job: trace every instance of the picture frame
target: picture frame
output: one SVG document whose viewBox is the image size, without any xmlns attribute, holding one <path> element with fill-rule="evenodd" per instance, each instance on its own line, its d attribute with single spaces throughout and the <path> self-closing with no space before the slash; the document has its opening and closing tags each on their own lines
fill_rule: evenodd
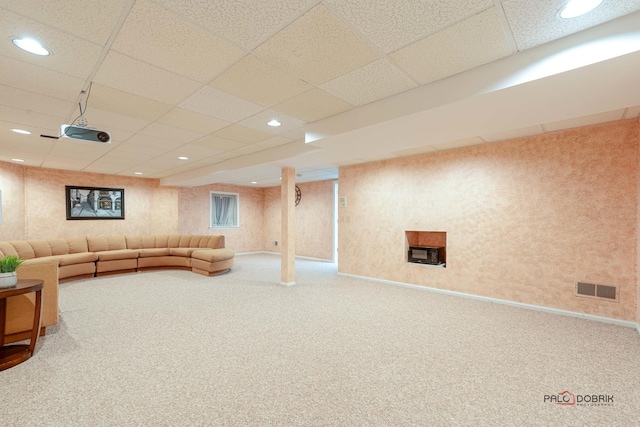
<svg viewBox="0 0 640 427">
<path fill-rule="evenodd" d="M 112 219 L 121 220 L 125 219 L 125 206 L 124 189 L 120 188 L 88 187 L 86 186 L 65 186 L 66 202 L 66 220 L 103 220 Z"/>
</svg>

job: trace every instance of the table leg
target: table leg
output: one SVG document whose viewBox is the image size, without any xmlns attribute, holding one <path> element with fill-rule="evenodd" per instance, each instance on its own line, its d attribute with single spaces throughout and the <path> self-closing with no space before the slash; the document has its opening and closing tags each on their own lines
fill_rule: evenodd
<svg viewBox="0 0 640 427">
<path fill-rule="evenodd" d="M 29 349 L 30 354 L 32 355 L 34 354 L 37 341 L 40 331 L 41 325 L 42 303 L 42 290 L 35 291 L 35 295 L 36 299 L 34 310 L 34 320 Z"/>
<path fill-rule="evenodd" d="M 6 299 L 0 299 L 0 347 L 4 346 L 5 342 L 5 334 L 6 312 Z"/>
</svg>

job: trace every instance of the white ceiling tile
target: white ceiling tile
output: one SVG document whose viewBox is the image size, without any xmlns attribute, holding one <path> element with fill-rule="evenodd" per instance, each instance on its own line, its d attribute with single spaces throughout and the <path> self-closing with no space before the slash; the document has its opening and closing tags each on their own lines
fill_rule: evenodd
<svg viewBox="0 0 640 427">
<path fill-rule="evenodd" d="M 252 145 L 248 145 L 234 150 L 231 152 L 234 153 L 244 155 L 253 153 L 265 150 L 267 148 L 253 144 Z"/>
<path fill-rule="evenodd" d="M 140 133 L 146 135 L 164 139 L 171 140 L 177 143 L 184 144 L 200 138 L 206 134 L 158 123 L 154 123 L 143 129 Z"/>
<path fill-rule="evenodd" d="M 24 110 L 1 105 L 0 106 L 0 116 L 3 120 L 14 124 L 14 127 L 18 127 L 23 128 L 27 126 L 33 126 L 48 129 L 59 129 L 62 123 L 62 119 L 59 117 L 32 112 L 28 110 Z"/>
<path fill-rule="evenodd" d="M 622 119 L 624 113 L 624 109 L 591 115 L 565 120 L 543 124 L 543 127 L 546 132 L 556 131 L 566 129 L 613 121 Z"/>
<path fill-rule="evenodd" d="M 214 136 L 208 135 L 190 144 L 204 147 L 215 150 L 226 151 L 230 151 L 245 146 L 246 144 L 240 142 L 234 141 L 229 140 Z"/>
<path fill-rule="evenodd" d="M 396 151 L 394 151 L 391 153 L 399 157 L 403 157 L 421 154 L 433 152 L 438 151 L 438 150 L 430 146 L 422 146 L 418 147 L 413 147 L 413 148 Z"/>
<path fill-rule="evenodd" d="M 102 47 L 62 31 L 10 12 L 0 13 L 0 38 L 10 42 L 0 43 L 0 55 L 10 57 L 45 68 L 82 78 L 86 78 L 91 72 L 102 52 Z M 51 54 L 47 56 L 34 55 L 16 47 L 9 41 L 15 37 L 24 35 L 38 40 L 50 50 Z"/>
<path fill-rule="evenodd" d="M 282 112 L 288 115 L 310 123 L 349 110 L 353 107 L 344 101 L 330 94 L 319 89 L 312 89 L 273 107 L 274 110 Z"/>
<path fill-rule="evenodd" d="M 166 114 L 156 121 L 156 122 L 184 129 L 192 130 L 204 134 L 209 134 L 230 125 L 232 123 L 226 121 L 192 111 L 181 108 L 174 108 Z"/>
<path fill-rule="evenodd" d="M 265 110 L 239 122 L 239 124 L 265 132 L 276 134 L 280 134 L 301 128 L 306 124 L 306 122 L 287 115 L 281 112 L 270 110 Z M 280 126 L 274 127 L 267 125 L 267 122 L 273 119 L 278 120 L 281 124 Z"/>
<path fill-rule="evenodd" d="M 85 111 L 84 115 L 89 127 L 96 127 L 96 128 L 108 131 L 113 138 L 113 132 L 120 131 L 124 135 L 125 132 L 130 135 L 127 138 L 133 133 L 140 131 L 151 123 L 150 121 L 136 118 L 129 115 L 119 114 L 93 107 L 89 107 Z M 77 117 L 79 113 L 77 107 L 72 117 Z"/>
<path fill-rule="evenodd" d="M 185 19 L 181 19 L 173 13 L 147 0 L 137 0 L 113 44 L 113 49 L 127 55 L 201 82 L 208 82 L 218 73 L 244 55 L 244 51 Z"/>
<path fill-rule="evenodd" d="M 206 86 L 180 104 L 179 107 L 230 122 L 237 122 L 264 109 L 262 106 L 255 104 L 209 86 Z"/>
<path fill-rule="evenodd" d="M 322 89 L 356 106 L 362 105 L 417 87 L 417 84 L 401 71 L 387 60 L 383 58 L 364 66 L 321 85 Z"/>
<path fill-rule="evenodd" d="M 503 8 L 519 50 L 525 50 L 597 25 L 640 9 L 640 3 L 636 0 L 607 0 L 604 4 L 587 14 L 573 19 L 562 19 L 557 15 L 562 6 L 566 4 L 567 0 L 539 0 L 533 1 L 511 0 L 502 0 Z"/>
<path fill-rule="evenodd" d="M 199 88 L 200 84 L 194 81 L 146 63 L 125 56 L 114 51 L 110 51 L 93 80 L 98 83 L 143 97 L 171 104 L 179 103 Z"/>
<path fill-rule="evenodd" d="M 519 138 L 537 135 L 542 134 L 544 131 L 540 125 L 533 126 L 524 128 L 508 130 L 491 134 L 485 135 L 480 135 L 480 138 L 486 142 L 494 142 Z"/>
<path fill-rule="evenodd" d="M 183 155 L 192 159 L 200 159 L 205 158 L 212 157 L 225 151 L 222 150 L 211 148 L 191 143 L 182 146 L 178 149 Z"/>
<path fill-rule="evenodd" d="M 106 169 L 114 174 L 121 172 L 121 171 L 152 159 L 166 153 L 166 150 L 157 149 L 145 146 L 138 146 L 126 143 L 120 145 L 103 156 L 84 169 L 84 171 L 102 173 Z"/>
<path fill-rule="evenodd" d="M 212 82 L 211 86 L 257 104 L 265 106 L 271 106 L 312 88 L 312 86 L 305 82 L 253 55 L 247 56 L 227 70 Z"/>
<path fill-rule="evenodd" d="M 465 147 L 475 145 L 483 144 L 485 142 L 478 137 L 471 137 L 473 138 L 468 138 L 460 140 L 454 141 L 450 141 L 442 143 L 435 144 L 431 144 L 431 146 L 438 150 L 445 150 Z"/>
<path fill-rule="evenodd" d="M 164 0 L 154 0 L 154 2 L 174 11 L 247 50 L 254 48 L 256 44 L 313 4 L 318 0 L 275 0 L 263 1 L 257 0 L 235 1 L 219 1 L 197 0 L 188 1 Z"/>
<path fill-rule="evenodd" d="M 0 104 L 34 112 L 64 118 L 74 109 L 74 103 L 16 88 L 0 85 L 0 93 L 3 93 L 0 97 Z"/>
<path fill-rule="evenodd" d="M 45 1 L 39 0 L 2 0 L 1 7 L 45 23 L 66 32 L 90 41 L 99 45 L 105 45 L 122 13 L 125 11 L 130 0 L 49 0 Z"/>
<path fill-rule="evenodd" d="M 272 134 L 238 124 L 234 124 L 213 133 L 212 135 L 220 138 L 240 142 L 246 144 L 250 144 L 270 138 Z"/>
<path fill-rule="evenodd" d="M 494 7 L 444 30 L 397 51 L 390 55 L 393 61 L 423 85 L 470 69 L 510 55 L 511 51 Z"/>
<path fill-rule="evenodd" d="M 149 174 L 149 177 L 154 178 L 161 178 L 169 176 L 188 171 L 194 169 L 203 167 L 222 162 L 224 160 L 218 159 L 209 158 L 199 160 L 177 167 L 169 169 L 166 169 Z"/>
<path fill-rule="evenodd" d="M 126 140 L 126 146 L 148 147 L 166 151 L 172 150 L 185 144 L 184 143 L 177 141 L 169 139 L 160 138 L 153 136 L 146 135 L 139 133 Z"/>
<path fill-rule="evenodd" d="M 232 151 L 227 151 L 220 153 L 213 156 L 215 158 L 221 160 L 228 160 L 234 158 L 239 157 L 242 155 L 240 153 L 236 153 Z"/>
<path fill-rule="evenodd" d="M 87 117 L 91 118 L 93 108 L 101 109 L 116 114 L 132 117 L 134 120 L 131 124 L 135 124 L 135 120 L 140 120 L 148 122 L 154 121 L 172 109 L 170 104 L 165 103 L 150 99 L 106 86 L 95 83 L 92 84 L 87 102 Z"/>
<path fill-rule="evenodd" d="M 288 138 L 280 136 L 276 136 L 266 140 L 258 142 L 254 145 L 257 145 L 266 148 L 270 148 L 278 146 L 287 144 L 293 142 L 293 139 Z"/>
<path fill-rule="evenodd" d="M 630 107 L 625 110 L 624 119 L 629 119 L 633 118 L 638 117 L 640 116 L 640 106 L 636 106 L 634 107 Z"/>
<path fill-rule="evenodd" d="M 311 83 L 320 84 L 360 67 L 377 59 L 379 55 L 376 50 L 369 45 L 345 24 L 323 6 L 319 5 L 313 8 L 277 34 L 255 49 L 254 54 L 279 67 L 288 70 L 295 75 Z"/>
<path fill-rule="evenodd" d="M 34 93 L 75 103 L 85 83 L 83 79 L 71 76 L 17 60 L 12 58 L 0 56 L 0 81 L 2 81 L 3 85 L 13 87 Z"/>
<path fill-rule="evenodd" d="M 344 18 L 367 38 L 386 53 L 392 52 L 419 39 L 443 29 L 495 5 L 492 0 L 413 0 L 377 1 L 360 1 L 326 0 L 327 4 Z"/>
</svg>

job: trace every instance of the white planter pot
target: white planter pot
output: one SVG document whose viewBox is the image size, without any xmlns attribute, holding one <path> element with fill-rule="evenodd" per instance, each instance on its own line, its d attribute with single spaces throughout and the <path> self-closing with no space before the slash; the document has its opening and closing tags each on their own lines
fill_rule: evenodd
<svg viewBox="0 0 640 427">
<path fill-rule="evenodd" d="M 17 283 L 17 276 L 16 272 L 12 272 L 8 273 L 0 273 L 0 288 L 7 288 L 15 286 Z"/>
</svg>

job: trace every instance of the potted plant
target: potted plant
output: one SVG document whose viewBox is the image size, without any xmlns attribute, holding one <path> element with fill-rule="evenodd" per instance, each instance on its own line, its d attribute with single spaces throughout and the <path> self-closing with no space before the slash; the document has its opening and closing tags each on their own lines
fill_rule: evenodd
<svg viewBox="0 0 640 427">
<path fill-rule="evenodd" d="M 17 280 L 16 269 L 24 262 L 19 257 L 14 255 L 10 255 L 0 259 L 0 288 L 6 288 L 14 286 L 17 284 Z"/>
</svg>

